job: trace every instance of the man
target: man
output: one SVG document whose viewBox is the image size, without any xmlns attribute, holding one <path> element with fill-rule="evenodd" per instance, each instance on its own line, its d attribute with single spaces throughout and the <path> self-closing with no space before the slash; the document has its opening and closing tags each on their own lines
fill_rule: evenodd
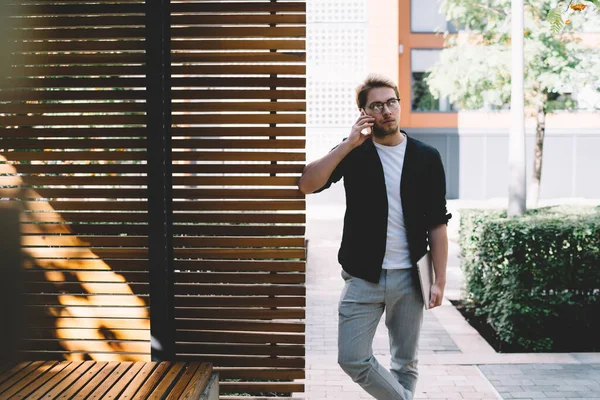
<svg viewBox="0 0 600 400">
<path fill-rule="evenodd" d="M 320 192 L 343 177 L 346 195 L 346 209 L 341 247 L 338 256 L 345 282 L 339 305 L 338 361 L 342 369 L 376 399 L 412 399 L 417 379 L 417 350 L 424 306 L 415 267 L 416 263 L 430 247 L 436 278 L 431 290 L 430 307 L 438 307 L 442 301 L 446 279 L 446 269 L 448 246 L 447 223 L 451 216 L 446 210 L 444 170 L 437 150 L 409 136 L 399 129 L 400 115 L 400 101 L 397 86 L 387 78 L 371 75 L 357 88 L 356 101 L 361 114 L 346 139 L 325 156 L 307 165 L 298 184 L 304 194 Z M 391 371 L 384 369 L 373 356 L 372 343 L 376 328 L 384 311 L 390 341 Z"/>
</svg>

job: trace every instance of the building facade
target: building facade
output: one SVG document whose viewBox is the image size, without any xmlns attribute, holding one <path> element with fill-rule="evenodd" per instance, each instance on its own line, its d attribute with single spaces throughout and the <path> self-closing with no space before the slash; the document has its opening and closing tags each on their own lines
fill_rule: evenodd
<svg viewBox="0 0 600 400">
<path fill-rule="evenodd" d="M 508 138 L 510 126 L 509 111 L 458 111 L 445 99 L 436 100 L 429 96 L 424 80 L 428 69 L 436 63 L 444 46 L 442 31 L 456 32 L 455 28 L 439 12 L 438 0 L 308 0 L 307 70 L 308 78 L 307 155 L 309 161 L 319 157 L 347 135 L 358 114 L 354 101 L 354 89 L 369 72 L 378 72 L 397 80 L 402 101 L 401 127 L 414 137 L 434 146 L 440 151 L 447 173 L 447 198 L 452 199 L 480 200 L 508 197 Z M 600 186 L 596 183 L 600 168 L 600 113 L 584 110 L 548 115 L 540 198 L 600 198 Z M 526 120 L 526 147 L 528 180 L 532 170 L 535 121 Z M 584 39 L 594 45 L 600 44 L 600 29 L 591 24 L 588 32 L 583 33 Z"/>
</svg>

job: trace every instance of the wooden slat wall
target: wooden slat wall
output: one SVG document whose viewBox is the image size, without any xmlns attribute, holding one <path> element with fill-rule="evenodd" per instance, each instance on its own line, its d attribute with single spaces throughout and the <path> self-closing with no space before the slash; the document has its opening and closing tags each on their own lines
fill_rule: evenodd
<svg viewBox="0 0 600 400">
<path fill-rule="evenodd" d="M 176 353 L 179 358 L 212 362 L 219 372 L 222 399 L 234 398 L 236 393 L 246 393 L 261 398 L 303 391 L 303 385 L 293 380 L 304 378 L 305 357 L 305 243 L 305 199 L 295 186 L 305 162 L 305 59 L 306 9 L 304 1 L 233 1 L 172 2 L 173 163 L 174 209 Z"/>
<path fill-rule="evenodd" d="M 5 7 L 15 28 L 4 37 L 15 51 L 8 77 L 0 93 L 0 200 L 22 207 L 22 244 L 27 266 L 26 299 L 28 328 L 23 339 L 24 357 L 30 359 L 148 360 L 150 349 L 148 300 L 146 173 L 144 1 L 126 0 L 108 0 L 55 2 L 46 0 L 27 2 L 15 1 Z"/>
</svg>

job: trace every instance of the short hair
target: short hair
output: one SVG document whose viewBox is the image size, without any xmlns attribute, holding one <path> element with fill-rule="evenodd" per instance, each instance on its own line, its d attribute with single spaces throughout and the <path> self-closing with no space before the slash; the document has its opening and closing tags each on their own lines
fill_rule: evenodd
<svg viewBox="0 0 600 400">
<path fill-rule="evenodd" d="M 358 108 L 365 108 L 368 95 L 369 91 L 374 88 L 383 87 L 387 87 L 392 88 L 395 92 L 397 98 L 400 97 L 398 88 L 396 84 L 390 79 L 382 75 L 374 74 L 369 74 L 363 83 L 359 85 L 356 89 L 356 101 Z"/>
</svg>

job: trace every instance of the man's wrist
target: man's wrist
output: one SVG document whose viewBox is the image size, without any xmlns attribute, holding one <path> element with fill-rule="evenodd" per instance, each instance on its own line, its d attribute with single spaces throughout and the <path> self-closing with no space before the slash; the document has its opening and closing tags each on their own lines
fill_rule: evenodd
<svg viewBox="0 0 600 400">
<path fill-rule="evenodd" d="M 439 286 L 444 287 L 446 284 L 446 280 L 445 278 L 443 279 L 435 279 L 434 284 Z"/>
</svg>

